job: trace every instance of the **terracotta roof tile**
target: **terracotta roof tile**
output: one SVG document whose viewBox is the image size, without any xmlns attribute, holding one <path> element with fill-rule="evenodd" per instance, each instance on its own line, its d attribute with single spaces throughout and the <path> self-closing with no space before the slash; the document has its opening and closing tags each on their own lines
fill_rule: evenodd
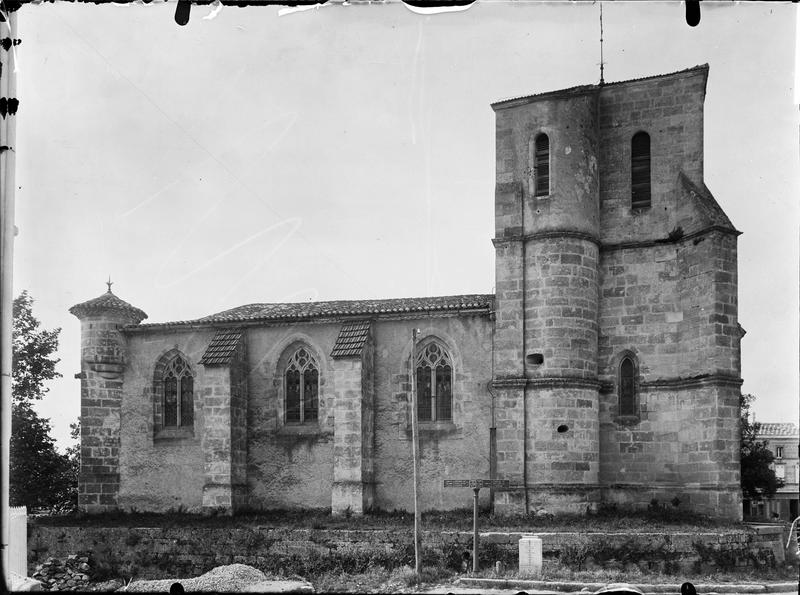
<svg viewBox="0 0 800 595">
<path fill-rule="evenodd" d="M 205 365 L 229 365 L 242 337 L 243 333 L 242 329 L 220 329 L 216 333 L 206 349 L 199 363 Z"/>
<path fill-rule="evenodd" d="M 350 357 L 357 357 L 361 355 L 364 346 L 369 336 L 370 324 L 370 320 L 360 321 L 347 322 L 343 324 L 331 354 L 333 358 Z"/>
<path fill-rule="evenodd" d="M 758 435 L 759 438 L 766 437 L 798 437 L 798 426 L 793 423 L 770 423 L 760 423 Z"/>
<path fill-rule="evenodd" d="M 140 309 L 119 298 L 109 290 L 106 293 L 98 297 L 73 306 L 68 311 L 79 318 L 86 315 L 100 314 L 104 311 L 117 311 L 125 313 L 137 323 L 147 318 L 146 313 Z"/>
<path fill-rule="evenodd" d="M 494 294 L 468 294 L 466 295 L 444 296 L 421 298 L 404 298 L 369 300 L 355 300 L 285 303 L 258 303 L 245 305 L 193 320 L 179 321 L 141 325 L 137 328 L 150 328 L 160 326 L 187 325 L 197 325 L 259 321 L 286 321 L 315 318 L 392 314 L 438 312 L 444 311 L 479 310 L 491 311 L 494 306 Z"/>
</svg>

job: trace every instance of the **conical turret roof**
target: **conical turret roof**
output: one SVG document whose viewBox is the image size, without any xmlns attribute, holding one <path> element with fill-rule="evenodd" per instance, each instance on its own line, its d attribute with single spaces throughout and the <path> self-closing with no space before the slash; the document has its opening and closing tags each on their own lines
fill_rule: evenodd
<svg viewBox="0 0 800 595">
<path fill-rule="evenodd" d="M 105 313 L 113 313 L 124 314 L 132 323 L 137 324 L 147 317 L 146 313 L 142 310 L 121 299 L 111 292 L 110 281 L 108 291 L 100 296 L 79 304 L 72 306 L 68 311 L 80 319 L 86 316 L 95 315 L 101 315 Z"/>
</svg>

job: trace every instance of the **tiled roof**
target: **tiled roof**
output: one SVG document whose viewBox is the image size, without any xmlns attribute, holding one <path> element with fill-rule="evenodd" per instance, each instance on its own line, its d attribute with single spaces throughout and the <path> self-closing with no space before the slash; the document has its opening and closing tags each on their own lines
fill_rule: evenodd
<svg viewBox="0 0 800 595">
<path fill-rule="evenodd" d="M 360 356 L 369 335 L 370 321 L 359 321 L 347 322 L 343 324 L 331 354 L 333 358 Z"/>
<path fill-rule="evenodd" d="M 284 321 L 314 318 L 392 314 L 469 310 L 492 310 L 494 303 L 494 294 L 469 294 L 462 295 L 421 298 L 404 298 L 369 300 L 329 301 L 292 303 L 260 303 L 245 305 L 194 320 L 180 321 L 140 325 L 144 328 L 159 326 L 188 325 L 261 321 Z"/>
<path fill-rule="evenodd" d="M 199 363 L 205 365 L 226 365 L 230 364 L 232 358 L 241 339 L 243 332 L 241 329 L 222 329 L 218 330 L 205 351 Z"/>
<path fill-rule="evenodd" d="M 798 437 L 798 426 L 793 423 L 760 423 L 758 437 Z"/>
<path fill-rule="evenodd" d="M 501 108 L 513 102 L 521 102 L 553 96 L 579 94 L 588 91 L 618 85 L 660 78 L 672 76 L 695 71 L 709 71 L 709 64 L 703 64 L 670 73 L 655 75 L 605 83 L 603 85 L 593 84 L 580 85 L 563 89 L 516 97 L 500 100 L 491 104 L 493 108 Z"/>
<path fill-rule="evenodd" d="M 86 315 L 99 314 L 105 311 L 117 311 L 126 313 L 132 319 L 137 323 L 147 318 L 146 313 L 140 309 L 119 298 L 109 290 L 106 293 L 98 297 L 73 306 L 68 311 L 79 318 Z"/>
</svg>

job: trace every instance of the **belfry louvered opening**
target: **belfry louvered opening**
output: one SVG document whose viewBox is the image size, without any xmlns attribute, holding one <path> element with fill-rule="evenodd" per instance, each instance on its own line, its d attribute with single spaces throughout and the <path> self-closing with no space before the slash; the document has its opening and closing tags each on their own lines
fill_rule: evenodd
<svg viewBox="0 0 800 595">
<path fill-rule="evenodd" d="M 619 371 L 619 383 L 618 387 L 619 399 L 619 414 L 625 416 L 636 415 L 635 382 L 635 365 L 631 357 L 626 356 L 621 360 Z"/>
<path fill-rule="evenodd" d="M 646 132 L 640 131 L 633 136 L 631 143 L 631 208 L 636 209 L 650 208 L 651 204 L 651 166 L 650 137 Z"/>
<path fill-rule="evenodd" d="M 549 139 L 547 135 L 543 133 L 537 136 L 535 140 L 534 163 L 534 171 L 535 197 L 546 196 L 550 193 L 549 167 L 550 163 Z"/>
</svg>

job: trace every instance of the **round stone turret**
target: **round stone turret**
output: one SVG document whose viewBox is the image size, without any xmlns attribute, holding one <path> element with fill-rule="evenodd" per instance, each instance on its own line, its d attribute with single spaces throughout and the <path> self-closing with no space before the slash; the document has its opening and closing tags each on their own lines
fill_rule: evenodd
<svg viewBox="0 0 800 595">
<path fill-rule="evenodd" d="M 114 295 L 111 290 L 109 281 L 109 289 L 105 294 L 72 307 L 69 311 L 81 320 L 82 352 L 82 362 L 104 378 L 111 379 L 122 373 L 122 367 L 125 361 L 125 341 L 118 329 L 131 324 L 138 324 L 147 317 L 145 312 Z"/>
<path fill-rule="evenodd" d="M 88 512 L 102 512 L 116 509 L 119 484 L 120 409 L 123 394 L 126 357 L 126 339 L 121 330 L 125 326 L 138 324 L 148 316 L 140 309 L 124 301 L 112 293 L 109 280 L 109 289 L 105 294 L 72 307 L 69 311 L 81 321 L 81 372 L 76 377 L 81 379 L 81 446 L 82 454 L 79 478 L 79 507 Z"/>
</svg>

